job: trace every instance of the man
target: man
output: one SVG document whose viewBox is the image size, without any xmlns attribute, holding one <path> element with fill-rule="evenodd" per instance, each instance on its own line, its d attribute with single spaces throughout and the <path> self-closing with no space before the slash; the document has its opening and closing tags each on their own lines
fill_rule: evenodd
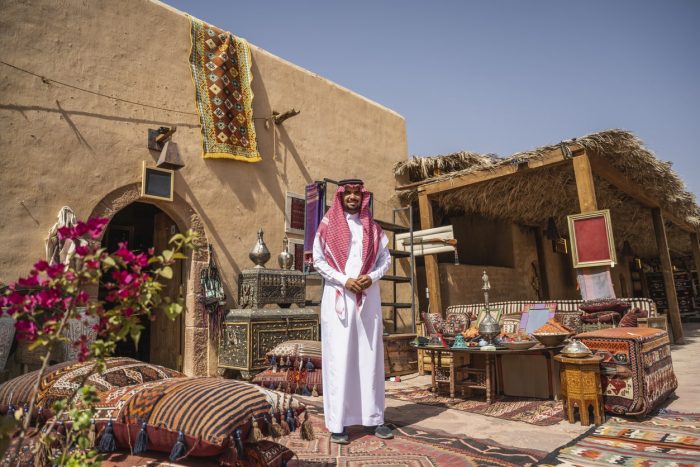
<svg viewBox="0 0 700 467">
<path fill-rule="evenodd" d="M 391 429 L 384 425 L 384 373 L 383 328 L 379 281 L 392 262 L 387 248 L 388 240 L 381 228 L 372 218 L 369 207 L 370 197 L 361 180 L 353 179 L 340 181 L 331 207 L 319 226 L 313 247 L 314 268 L 325 280 L 321 309 L 323 391 L 326 427 L 332 433 L 331 441 L 340 444 L 349 443 L 345 427 L 355 425 L 373 426 L 375 435 L 384 439 L 393 438 Z"/>
</svg>

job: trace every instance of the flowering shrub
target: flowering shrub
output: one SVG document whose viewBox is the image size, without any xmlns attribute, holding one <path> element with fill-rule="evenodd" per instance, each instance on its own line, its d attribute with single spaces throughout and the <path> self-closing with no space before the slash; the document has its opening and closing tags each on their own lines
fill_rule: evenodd
<svg viewBox="0 0 700 467">
<path fill-rule="evenodd" d="M 173 262 L 187 258 L 183 251 L 193 248 L 195 233 L 177 234 L 170 239 L 171 248 L 156 255 L 152 248 L 147 252 L 132 252 L 126 243 L 119 244 L 119 249 L 111 254 L 96 245 L 107 223 L 108 219 L 94 218 L 58 230 L 59 241 L 73 242 L 75 249 L 69 264 L 50 264 L 43 260 L 36 262 L 28 275 L 11 284 L 0 298 L 0 315 L 5 312 L 14 318 L 17 338 L 30 342 L 29 350 L 45 349 L 42 359 L 43 363 L 36 382 L 34 399 L 55 344 L 69 340 L 62 334 L 68 320 L 92 316 L 99 320 L 93 329 L 97 336 L 91 344 L 87 335 L 82 335 L 74 342 L 69 343 L 77 348 L 80 361 L 92 360 L 97 371 L 104 370 L 104 359 L 114 353 L 117 343 L 130 336 L 137 345 L 143 327 L 141 320 L 143 316 L 154 318 L 153 313 L 160 309 L 172 320 L 183 311 L 181 296 L 176 302 L 161 296 L 164 280 L 173 279 Z M 88 433 L 95 400 L 94 389 L 84 384 L 75 394 L 54 406 L 55 418 L 43 430 L 36 454 L 36 461 L 56 463 L 63 465 L 82 465 L 95 463 L 94 438 Z M 30 422 L 34 404 L 33 399 L 26 414 L 19 410 L 15 413 L 18 425 L 4 423 L 0 432 L 0 440 L 20 431 L 19 440 L 15 445 L 20 446 Z M 55 423 L 64 419 L 70 420 L 65 425 L 72 427 L 60 443 L 56 443 Z M 104 301 L 99 301 L 87 293 L 88 288 L 95 289 L 100 284 L 106 291 Z M 82 401 L 79 408 L 70 405 L 77 393 Z M 61 444 L 61 450 L 45 448 Z M 11 453 L 13 462 L 16 455 Z"/>
</svg>

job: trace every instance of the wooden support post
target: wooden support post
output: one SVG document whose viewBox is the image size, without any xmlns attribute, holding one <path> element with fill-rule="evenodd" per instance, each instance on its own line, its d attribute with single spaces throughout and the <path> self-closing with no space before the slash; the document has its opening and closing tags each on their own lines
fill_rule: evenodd
<svg viewBox="0 0 700 467">
<path fill-rule="evenodd" d="M 659 208 L 653 208 L 651 211 L 657 246 L 658 249 L 668 305 L 668 312 L 675 344 L 683 344 L 684 342 L 682 323 L 681 323 L 679 306 L 677 298 L 672 265 L 669 251 L 665 226 L 663 216 Z"/>
<path fill-rule="evenodd" d="M 442 306 L 439 271 L 437 255 L 424 255 L 427 284 L 429 291 L 429 295 L 430 311 L 434 313 L 438 313 L 442 315 L 444 311 Z M 421 192 L 419 195 L 419 205 L 421 225 L 421 229 L 429 229 L 434 227 L 432 206 L 428 195 Z"/>
<path fill-rule="evenodd" d="M 590 161 L 587 155 L 585 154 L 573 158 L 573 166 L 579 202 L 580 210 L 583 213 L 597 210 L 597 203 L 593 178 Z"/>
<path fill-rule="evenodd" d="M 691 246 L 693 257 L 695 269 L 696 273 L 700 276 L 700 245 L 697 232 L 690 233 Z M 691 272 L 691 281 L 692 279 L 692 270 Z"/>
</svg>

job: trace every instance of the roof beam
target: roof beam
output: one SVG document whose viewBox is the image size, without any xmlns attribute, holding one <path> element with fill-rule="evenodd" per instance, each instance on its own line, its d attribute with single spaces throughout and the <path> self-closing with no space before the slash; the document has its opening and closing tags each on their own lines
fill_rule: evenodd
<svg viewBox="0 0 700 467">
<path fill-rule="evenodd" d="M 655 199 L 647 195 L 645 191 L 636 184 L 627 178 L 624 174 L 603 158 L 589 153 L 588 156 L 593 173 L 611 184 L 621 191 L 645 206 L 652 209 L 657 208 L 661 209 L 660 203 Z M 666 210 L 662 210 L 663 218 L 671 222 L 683 230 L 689 232 L 694 232 L 697 230 L 681 219 Z"/>
<path fill-rule="evenodd" d="M 419 193 L 424 193 L 430 195 L 441 193 L 474 184 L 505 177 L 512 174 L 552 165 L 560 164 L 569 159 L 569 154 L 565 155 L 560 147 L 547 152 L 541 157 L 532 157 L 524 161 L 520 164 L 513 164 L 501 165 L 494 168 L 486 168 L 473 172 L 456 176 L 451 178 L 426 183 L 418 187 Z M 582 150 L 579 144 L 569 144 L 569 149 L 574 153 Z"/>
</svg>

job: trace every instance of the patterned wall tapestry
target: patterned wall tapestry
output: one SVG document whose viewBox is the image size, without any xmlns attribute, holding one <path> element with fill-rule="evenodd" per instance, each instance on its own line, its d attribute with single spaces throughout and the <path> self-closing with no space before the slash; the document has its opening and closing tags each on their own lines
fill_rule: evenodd
<svg viewBox="0 0 700 467">
<path fill-rule="evenodd" d="M 251 84 L 252 79 L 250 50 L 246 40 L 191 17 L 191 49 L 190 62 L 196 93 L 196 102 L 202 129 L 204 158 L 226 158 L 251 162 L 259 162 L 261 158 L 258 152 L 253 117 L 252 105 L 253 95 Z"/>
</svg>

